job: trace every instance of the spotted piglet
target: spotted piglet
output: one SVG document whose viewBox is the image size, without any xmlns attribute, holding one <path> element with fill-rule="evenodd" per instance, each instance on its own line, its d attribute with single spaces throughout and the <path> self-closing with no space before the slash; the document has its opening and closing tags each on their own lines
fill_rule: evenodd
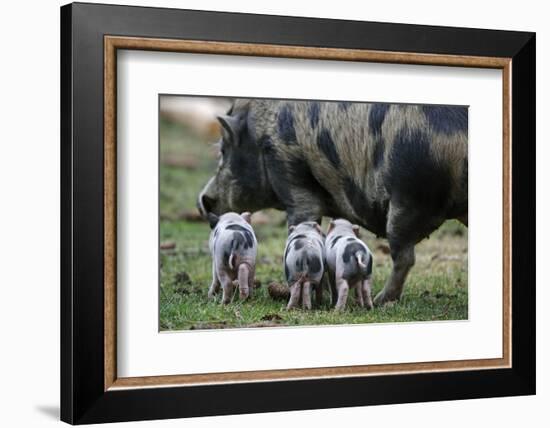
<svg viewBox="0 0 550 428">
<path fill-rule="evenodd" d="M 359 239 L 359 226 L 353 225 L 348 221 L 343 219 L 337 219 L 330 222 L 325 243 L 326 247 L 325 251 L 328 268 L 328 273 L 332 296 L 332 302 L 337 310 L 344 310 L 347 300 L 349 288 L 355 288 L 357 301 L 361 308 L 365 306 L 370 310 L 373 306 L 371 294 L 372 255 L 365 243 Z"/>
<path fill-rule="evenodd" d="M 207 215 L 212 230 L 210 235 L 209 246 L 212 256 L 212 273 L 213 277 L 208 295 L 211 299 L 218 292 L 221 284 L 223 292 L 222 302 L 226 304 L 230 302 L 233 290 L 233 282 L 236 278 L 239 285 L 240 299 L 248 298 L 253 288 L 255 271 L 255 265 L 257 250 L 257 241 L 252 227 L 250 223 L 251 214 L 247 212 L 240 214 L 229 212 L 219 217 L 211 213 Z"/>
<path fill-rule="evenodd" d="M 315 222 L 304 222 L 294 226 L 290 226 L 284 257 L 284 266 L 286 279 L 290 289 L 290 298 L 287 307 L 289 309 L 298 306 L 301 294 L 302 300 L 302 305 L 304 309 L 311 309 L 311 293 L 312 287 L 316 292 L 316 302 L 318 306 L 321 302 L 322 298 L 322 286 L 321 282 L 324 274 L 324 237 L 321 227 Z"/>
</svg>

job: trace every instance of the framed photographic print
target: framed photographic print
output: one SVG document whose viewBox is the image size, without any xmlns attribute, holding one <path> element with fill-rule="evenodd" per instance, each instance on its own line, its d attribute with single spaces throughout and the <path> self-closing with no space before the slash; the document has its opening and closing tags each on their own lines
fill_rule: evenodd
<svg viewBox="0 0 550 428">
<path fill-rule="evenodd" d="M 62 193 L 61 374 L 61 419 L 75 424 L 535 394 L 535 35 L 531 33 L 75 3 L 61 8 L 61 189 Z"/>
</svg>

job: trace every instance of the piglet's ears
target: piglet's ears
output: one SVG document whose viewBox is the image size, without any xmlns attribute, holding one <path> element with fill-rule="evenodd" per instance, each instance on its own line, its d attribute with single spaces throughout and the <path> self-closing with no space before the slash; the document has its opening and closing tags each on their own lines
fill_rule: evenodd
<svg viewBox="0 0 550 428">
<path fill-rule="evenodd" d="M 357 225 L 352 225 L 352 229 L 355 235 L 359 238 L 360 238 L 360 227 Z"/>
<path fill-rule="evenodd" d="M 330 221 L 327 231 L 327 236 L 330 233 L 335 226 L 335 224 L 333 220 L 331 221 Z"/>
<path fill-rule="evenodd" d="M 321 234 L 325 234 L 324 233 L 320 225 L 319 225 L 316 221 L 314 226 L 317 231 Z"/>
<path fill-rule="evenodd" d="M 288 232 L 289 234 L 293 232 L 296 228 L 296 226 L 294 225 L 290 225 L 288 228 Z"/>
<path fill-rule="evenodd" d="M 213 229 L 217 224 L 219 220 L 219 216 L 216 215 L 210 212 L 207 215 L 207 219 L 211 228 Z"/>
<path fill-rule="evenodd" d="M 250 224 L 251 222 L 251 213 L 249 212 L 243 212 L 242 214 L 241 212 L 241 217 L 248 223 Z"/>
</svg>

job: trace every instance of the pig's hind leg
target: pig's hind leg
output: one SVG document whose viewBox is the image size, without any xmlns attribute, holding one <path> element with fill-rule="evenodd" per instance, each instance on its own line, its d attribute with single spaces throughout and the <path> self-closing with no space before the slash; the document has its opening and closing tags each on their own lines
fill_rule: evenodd
<svg viewBox="0 0 550 428">
<path fill-rule="evenodd" d="M 300 298 L 301 290 L 301 281 L 299 280 L 290 286 L 290 296 L 289 301 L 287 306 L 287 310 L 289 310 L 297 306 L 299 302 Z"/>
<path fill-rule="evenodd" d="M 362 281 L 358 280 L 354 285 L 356 297 L 357 304 L 362 308 L 365 306 L 364 297 L 362 287 Z"/>
<path fill-rule="evenodd" d="M 362 295 L 363 293 L 363 297 L 365 304 L 365 305 L 369 310 L 373 308 L 373 305 L 371 289 L 371 278 L 366 278 L 368 279 L 363 280 L 361 284 L 360 285 Z"/>
<path fill-rule="evenodd" d="M 316 284 L 315 289 L 316 294 L 315 295 L 315 302 L 317 307 L 321 307 L 323 299 L 323 290 L 327 285 L 329 281 L 328 280 L 328 276 L 325 272 L 322 277 L 320 281 Z M 329 288 L 331 286 L 329 285 L 328 285 Z"/>
<path fill-rule="evenodd" d="M 331 305 L 335 307 L 338 297 L 338 292 L 337 292 L 335 275 L 333 272 L 327 271 L 326 278 L 327 276 L 327 282 L 330 289 L 331 297 Z"/>
<path fill-rule="evenodd" d="M 213 261 L 212 266 L 212 280 L 208 293 L 208 298 L 211 299 L 215 297 L 215 296 L 218 292 L 220 287 L 220 283 L 216 270 L 215 264 Z"/>
<path fill-rule="evenodd" d="M 250 277 L 253 275 L 250 275 L 250 267 L 245 263 L 241 263 L 238 268 L 238 281 L 239 285 L 240 297 L 243 300 L 247 299 L 249 296 L 251 288 L 249 284 L 250 284 Z"/>
<path fill-rule="evenodd" d="M 339 278 L 336 285 L 338 296 L 337 302 L 335 308 L 336 311 L 341 311 L 345 309 L 349 291 L 349 285 L 347 281 L 343 278 Z"/>
<path fill-rule="evenodd" d="M 311 310 L 312 306 L 311 301 L 311 289 L 312 285 L 310 281 L 305 281 L 302 288 L 302 303 L 303 309 L 307 310 Z"/>
<path fill-rule="evenodd" d="M 230 303 L 232 297 L 233 289 L 233 282 L 231 278 L 224 272 L 225 273 L 220 273 L 219 278 L 220 280 L 223 293 L 222 296 L 222 304 L 226 304 Z"/>
</svg>

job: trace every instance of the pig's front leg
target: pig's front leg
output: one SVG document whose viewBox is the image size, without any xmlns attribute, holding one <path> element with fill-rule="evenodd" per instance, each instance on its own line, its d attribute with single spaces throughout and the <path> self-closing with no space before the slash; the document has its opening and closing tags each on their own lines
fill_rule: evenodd
<svg viewBox="0 0 550 428">
<path fill-rule="evenodd" d="M 215 264 L 213 261 L 212 266 L 212 280 L 208 293 L 208 298 L 213 299 L 218 292 L 220 287 L 220 283 L 217 274 Z"/>
<path fill-rule="evenodd" d="M 375 304 L 379 305 L 399 299 L 402 293 L 405 280 L 409 271 L 415 262 L 415 258 L 414 245 L 409 245 L 392 252 L 393 266 L 391 274 L 382 291 L 379 292 L 375 299 Z"/>
</svg>

